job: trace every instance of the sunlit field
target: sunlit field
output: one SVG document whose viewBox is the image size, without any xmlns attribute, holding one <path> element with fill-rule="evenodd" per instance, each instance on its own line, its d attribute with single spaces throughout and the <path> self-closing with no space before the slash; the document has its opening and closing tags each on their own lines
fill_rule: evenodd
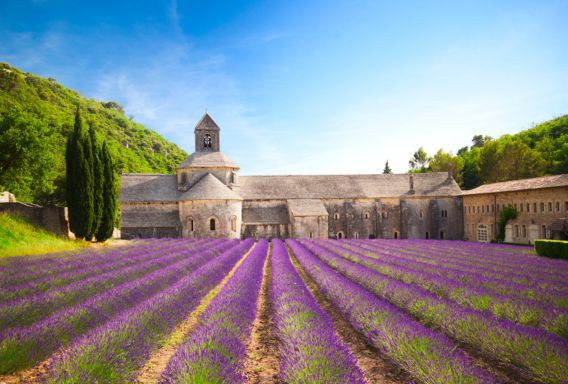
<svg viewBox="0 0 568 384">
<path fill-rule="evenodd" d="M 522 382 L 563 383 L 568 377 L 568 262 L 535 256 L 529 247 L 429 240 L 281 240 L 159 239 L 134 241 L 130 246 L 104 249 L 83 249 L 64 254 L 0 259 L 0 382 L 103 383 L 248 383 L 265 382 L 288 383 L 469 383 Z"/>
</svg>

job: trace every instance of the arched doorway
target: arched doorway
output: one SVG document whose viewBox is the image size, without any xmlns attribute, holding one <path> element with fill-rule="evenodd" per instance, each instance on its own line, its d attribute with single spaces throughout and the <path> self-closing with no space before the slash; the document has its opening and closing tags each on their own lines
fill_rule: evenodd
<svg viewBox="0 0 568 384">
<path fill-rule="evenodd" d="M 344 232 L 340 231 L 338 231 L 336 237 L 337 235 L 337 239 L 341 239 L 345 238 Z"/>
</svg>

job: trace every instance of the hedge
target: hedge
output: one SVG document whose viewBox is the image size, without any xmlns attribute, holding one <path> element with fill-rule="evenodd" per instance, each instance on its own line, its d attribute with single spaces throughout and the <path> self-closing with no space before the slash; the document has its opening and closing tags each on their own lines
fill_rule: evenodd
<svg viewBox="0 0 568 384">
<path fill-rule="evenodd" d="M 535 250 L 538 255 L 550 257 L 568 259 L 568 241 L 558 240 L 535 240 L 534 244 Z"/>
</svg>

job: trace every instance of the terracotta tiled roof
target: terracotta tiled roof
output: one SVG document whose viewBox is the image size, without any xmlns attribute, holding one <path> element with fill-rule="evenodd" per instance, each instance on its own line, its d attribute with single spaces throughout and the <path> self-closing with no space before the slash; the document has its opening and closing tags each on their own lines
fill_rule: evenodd
<svg viewBox="0 0 568 384">
<path fill-rule="evenodd" d="M 493 183 L 483 185 L 474 189 L 462 192 L 463 195 L 471 195 L 491 193 L 498 193 L 514 191 L 529 190 L 560 187 L 568 187 L 568 174 L 563 174 L 559 175 L 547 176 L 542 177 Z"/>
<path fill-rule="evenodd" d="M 320 199 L 290 199 L 286 201 L 290 210 L 290 211 L 294 217 L 313 216 L 327 216 L 328 213 Z"/>
<path fill-rule="evenodd" d="M 210 173 L 204 176 L 194 185 L 180 196 L 179 200 L 242 200 L 242 198 L 236 193 L 230 189 L 218 179 Z"/>
<path fill-rule="evenodd" d="M 231 159 L 221 152 L 195 152 L 186 158 L 178 168 L 184 168 L 207 167 L 227 167 L 231 168 L 240 169 Z"/>
</svg>

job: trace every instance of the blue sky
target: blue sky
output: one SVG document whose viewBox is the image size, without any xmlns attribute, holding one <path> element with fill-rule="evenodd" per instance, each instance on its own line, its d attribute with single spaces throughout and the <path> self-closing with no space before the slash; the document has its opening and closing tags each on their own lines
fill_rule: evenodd
<svg viewBox="0 0 568 384">
<path fill-rule="evenodd" d="M 140 122 L 192 153 L 194 126 L 206 108 L 222 128 L 222 150 L 240 165 L 243 174 L 304 174 L 381 173 L 387 158 L 395 172 L 407 172 L 410 155 L 422 144 L 430 155 L 440 148 L 456 151 L 479 133 L 493 136 L 520 131 L 535 123 L 568 113 L 568 1 L 425 1 L 298 1 L 294 0 L 250 1 L 132 1 L 0 0 L 0 61 L 45 77 L 52 77 L 87 97 L 118 102 Z"/>
</svg>

